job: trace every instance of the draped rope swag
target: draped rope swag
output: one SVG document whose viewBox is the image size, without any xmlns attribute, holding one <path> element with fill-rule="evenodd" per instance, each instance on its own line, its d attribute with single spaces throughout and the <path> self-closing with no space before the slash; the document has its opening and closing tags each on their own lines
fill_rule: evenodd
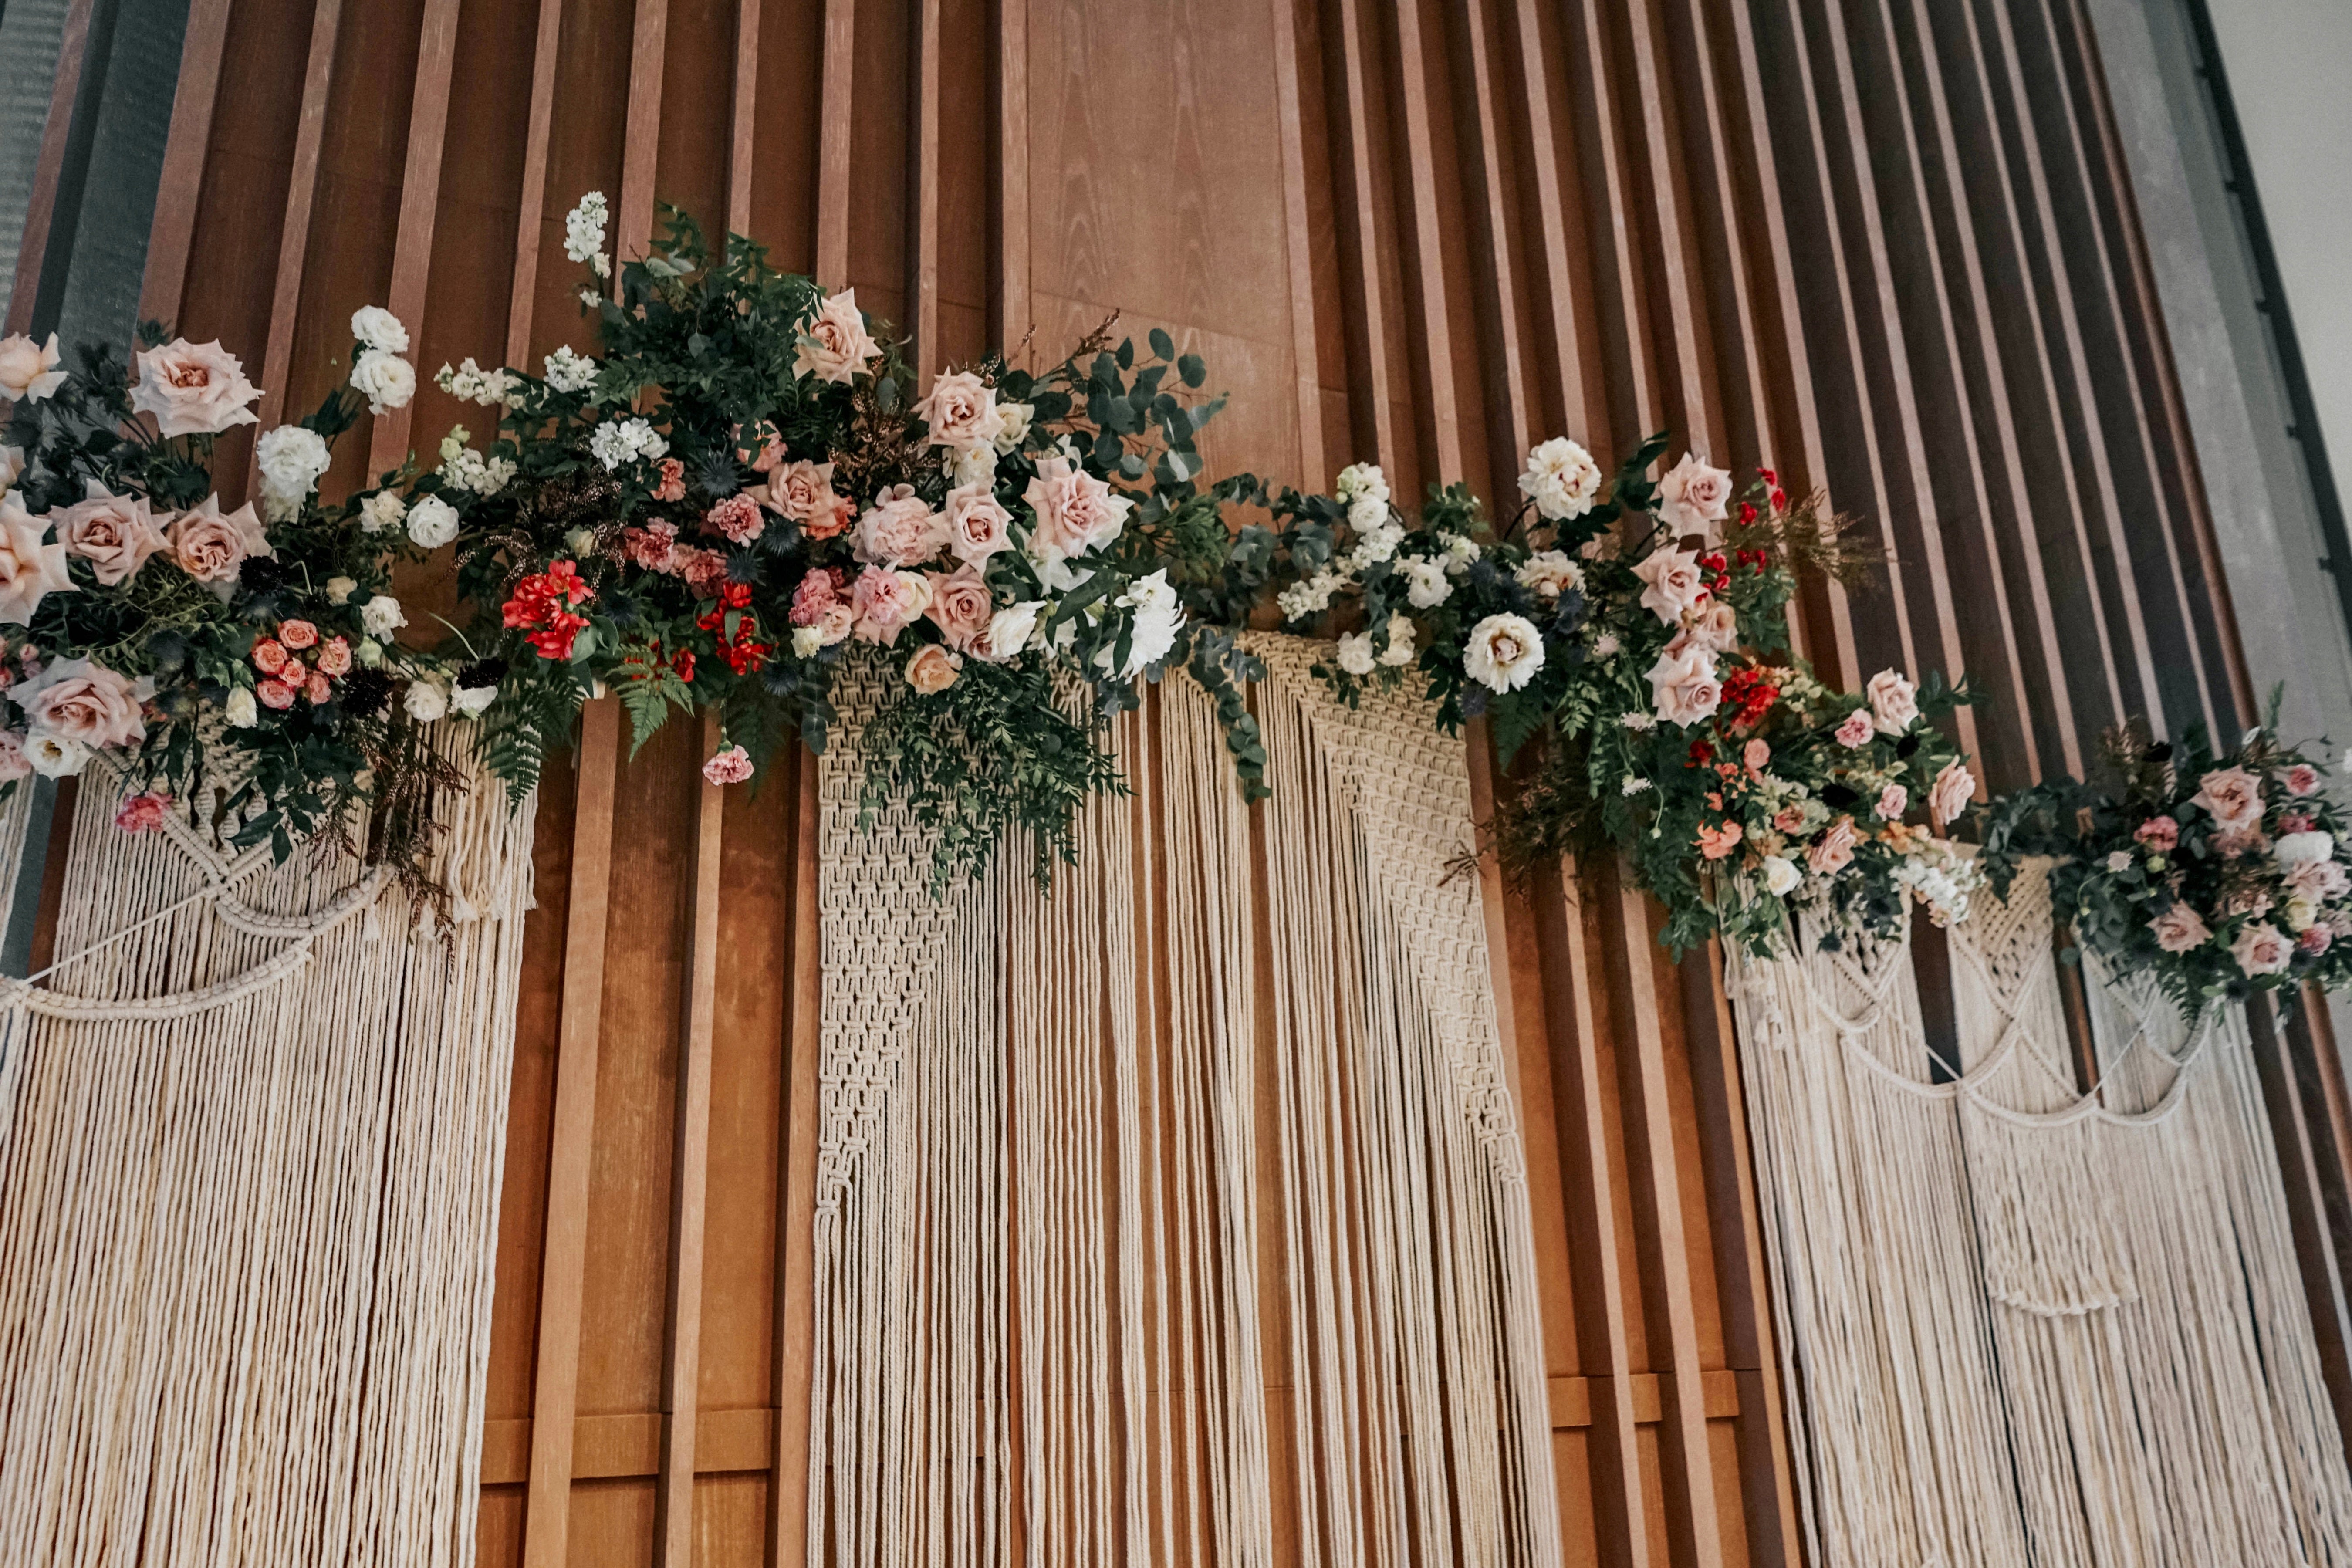
<svg viewBox="0 0 2352 1568">
<path fill-rule="evenodd" d="M 131 837 L 110 824 L 121 788 L 95 764 L 82 776 L 53 968 L 44 985 L 0 980 L 0 1531 L 11 1560 L 59 1564 L 472 1562 L 497 1210 L 525 906 L 530 900 L 531 818 L 487 779 L 459 799 L 436 852 L 459 923 L 438 933 L 413 931 L 405 900 L 352 858 L 224 849 L 173 817 L 160 833 Z"/>
<path fill-rule="evenodd" d="M 2296 1269 L 2283 1194 L 2241 1013 L 2210 1013 L 2192 1032 L 2159 997 L 2087 975 L 2100 1082 L 2087 1096 L 2075 1088 L 2057 980 L 2045 874 L 2029 867 L 2006 904 L 1988 899 L 1948 937 L 1959 1061 L 1941 1062 L 1928 1046 L 1907 943 L 1733 966 L 1743 1058 L 1811 1560 L 1824 1565 L 2282 1564 L 2352 1563 L 2352 1496 Z"/>
<path fill-rule="evenodd" d="M 1033 1562 L 1267 1563 L 1286 1538 L 1332 1562 L 1554 1564 L 1560 1555 L 1522 1162 L 1494 1018 L 1477 889 L 1446 869 L 1472 839 L 1465 758 L 1409 699 L 1373 696 L 1357 711 L 1332 705 L 1308 673 L 1309 645 L 1268 637 L 1260 703 L 1276 793 L 1255 826 L 1238 799 L 1209 700 L 1181 678 L 1156 689 L 1156 723 L 1130 716 L 1120 732 L 1135 797 L 1095 804 L 1082 821 L 1079 870 L 1062 869 L 1044 897 L 1014 862 L 937 904 L 928 895 L 929 846 L 901 819 L 858 831 L 855 747 L 838 746 L 824 762 L 823 1123 L 818 1185 L 811 1562 L 992 1561 L 1024 1546 Z M 851 722 L 877 698 L 872 668 L 844 689 Z M 1297 1488 L 1276 1495 L 1276 1452 Z"/>
</svg>

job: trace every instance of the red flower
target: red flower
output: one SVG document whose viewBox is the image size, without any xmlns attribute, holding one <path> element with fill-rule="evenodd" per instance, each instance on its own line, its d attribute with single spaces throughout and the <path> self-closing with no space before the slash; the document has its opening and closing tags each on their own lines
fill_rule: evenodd
<svg viewBox="0 0 2352 1568">
<path fill-rule="evenodd" d="M 689 649 L 680 649 L 669 659 L 670 667 L 681 680 L 691 683 L 695 674 L 695 654 Z"/>
<path fill-rule="evenodd" d="M 595 597 L 593 588 L 579 578 L 575 563 L 566 560 L 554 562 L 545 573 L 526 576 L 517 585 L 513 595 L 502 606 L 503 624 L 509 628 L 529 628 L 526 638 L 544 659 L 560 660 L 571 658 L 578 631 L 589 625 L 586 617 L 573 612 L 569 606 Z"/>
</svg>

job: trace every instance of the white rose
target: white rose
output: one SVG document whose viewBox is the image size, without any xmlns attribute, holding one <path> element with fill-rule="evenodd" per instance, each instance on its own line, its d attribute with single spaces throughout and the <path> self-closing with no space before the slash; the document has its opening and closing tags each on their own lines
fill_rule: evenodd
<svg viewBox="0 0 2352 1568">
<path fill-rule="evenodd" d="M 1336 483 L 1336 492 L 1341 500 L 1352 503 L 1366 500 L 1373 500 L 1384 506 L 1391 499 L 1391 489 L 1382 469 L 1375 464 L 1352 464 L 1339 472 Z"/>
<path fill-rule="evenodd" d="M 996 663 L 1009 661 L 1024 650 L 1034 637 L 1040 615 L 1045 607 L 1045 601 L 1034 600 L 1018 603 L 995 612 L 978 643 L 985 646 L 985 658 Z"/>
<path fill-rule="evenodd" d="M 1390 512 L 1386 500 L 1366 494 L 1350 502 L 1348 510 L 1348 518 L 1350 524 L 1360 535 L 1386 528 L 1390 521 Z"/>
<path fill-rule="evenodd" d="M 405 519 L 406 508 L 401 495 L 390 490 L 381 490 L 368 497 L 361 503 L 360 521 L 362 531 L 372 535 L 399 529 Z"/>
<path fill-rule="evenodd" d="M 371 414 L 381 415 L 388 409 L 403 408 L 413 399 L 416 385 L 415 369 L 405 360 L 381 349 L 370 349 L 360 354 L 354 363 L 350 380 L 352 386 L 369 401 Z"/>
<path fill-rule="evenodd" d="M 1761 862 L 1767 891 L 1775 896 L 1785 896 L 1796 887 L 1801 879 L 1801 874 L 1792 861 L 1779 856 L 1767 856 Z"/>
<path fill-rule="evenodd" d="M 1016 451 L 1028 438 L 1034 420 L 1034 407 L 1027 404 L 999 404 L 998 408 L 998 422 L 992 442 L 997 451 L 1007 454 Z"/>
<path fill-rule="evenodd" d="M 1412 622 L 1406 616 L 1397 615 L 1391 617 L 1388 628 L 1388 645 L 1379 657 L 1379 662 L 1385 666 L 1398 667 L 1411 664 L 1415 657 L 1415 631 Z"/>
<path fill-rule="evenodd" d="M 1486 616 L 1472 629 L 1465 650 L 1465 666 L 1467 675 L 1498 693 L 1525 687 L 1544 664 L 1545 650 L 1538 629 L 1525 618 L 1509 613 Z"/>
<path fill-rule="evenodd" d="M 1552 550 L 1536 552 L 1516 571 L 1515 578 L 1522 585 L 1544 596 L 1555 598 L 1567 590 L 1581 588 L 1583 578 L 1580 567 L 1564 552 Z"/>
<path fill-rule="evenodd" d="M 1452 589 L 1444 564 L 1429 557 L 1402 557 L 1400 566 L 1407 579 L 1407 595 L 1409 603 L 1415 608 L 1429 609 L 1443 604 L 1451 595 Z"/>
<path fill-rule="evenodd" d="M 428 550 L 436 549 L 453 541 L 458 531 L 459 521 L 456 510 L 435 495 L 420 497 L 408 513 L 407 529 L 410 539 L 420 547 Z"/>
<path fill-rule="evenodd" d="M 2291 867 L 2301 863 L 2324 861 L 2333 858 L 2335 847 L 2334 837 L 2326 831 L 2307 831 L 2285 835 L 2280 837 L 2273 849 L 2274 860 L 2282 867 Z"/>
<path fill-rule="evenodd" d="M 448 708 L 447 693 L 436 683 L 425 679 L 410 682 L 404 700 L 405 710 L 412 719 L 421 722 L 427 722 L 442 719 Z"/>
<path fill-rule="evenodd" d="M 263 510 L 268 521 L 288 521 L 299 514 L 304 501 L 332 461 L 325 440 L 317 432 L 299 426 L 283 426 L 261 435 L 256 445 L 256 459 L 261 474 Z"/>
<path fill-rule="evenodd" d="M 1518 479 L 1519 489 L 1534 502 L 1540 515 L 1551 521 L 1570 521 L 1591 510 L 1602 477 L 1596 462 L 1583 447 L 1562 437 L 1541 443 L 1529 453 L 1526 468 Z"/>
<path fill-rule="evenodd" d="M 226 722 L 233 727 L 247 728 L 255 726 L 258 721 L 258 709 L 254 691 L 247 687 L 236 687 L 229 691 L 225 706 Z"/>
<path fill-rule="evenodd" d="M 792 633 L 791 647 L 795 657 L 803 659 L 810 658 L 824 646 L 823 630 L 816 626 L 794 627 Z"/>
<path fill-rule="evenodd" d="M 489 706 L 498 695 L 499 688 L 494 684 L 487 686 L 457 688 L 451 696 L 451 708 L 461 716 L 469 718 L 477 716 Z"/>
<path fill-rule="evenodd" d="M 369 636 L 383 641 L 389 641 L 398 630 L 407 624 L 402 606 L 395 597 L 384 595 L 376 595 L 362 608 L 362 619 L 364 629 Z"/>
<path fill-rule="evenodd" d="M 329 579 L 325 585 L 325 591 L 331 604 L 340 606 L 347 604 L 358 586 L 357 581 L 347 576 L 338 575 Z"/>
<path fill-rule="evenodd" d="M 80 742 L 54 732 L 34 732 L 24 742 L 25 755 L 35 771 L 47 777 L 64 777 L 79 773 L 89 761 L 89 752 Z"/>
<path fill-rule="evenodd" d="M 411 347 L 410 334 L 399 319 L 382 307 L 368 305 L 361 308 L 352 316 L 351 326 L 353 338 L 367 348 L 391 354 L 405 354 Z"/>
<path fill-rule="evenodd" d="M 1337 658 L 1341 668 L 1351 675 L 1361 677 L 1370 674 L 1376 666 L 1370 633 L 1345 634 L 1337 640 Z"/>
</svg>

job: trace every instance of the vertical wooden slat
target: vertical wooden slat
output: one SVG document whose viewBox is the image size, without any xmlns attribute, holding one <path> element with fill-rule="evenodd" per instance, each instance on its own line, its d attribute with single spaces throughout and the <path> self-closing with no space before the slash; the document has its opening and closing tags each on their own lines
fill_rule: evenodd
<svg viewBox="0 0 2352 1568">
<path fill-rule="evenodd" d="M 1313 242 L 1309 221 L 1305 145 L 1301 119 L 1304 108 L 1297 15 L 1294 0 L 1272 0 L 1274 61 L 1280 125 L 1285 247 L 1291 323 L 1292 379 L 1295 385 L 1300 478 L 1310 488 L 1325 483 L 1329 473 L 1325 454 L 1321 387 L 1316 327 Z"/>
<path fill-rule="evenodd" d="M 91 0 L 71 0 L 64 19 L 47 110 L 20 241 L 5 325 L 6 334 L 30 332 L 63 173 L 63 166 L 89 41 Z"/>
<path fill-rule="evenodd" d="M 769 1491 L 768 1529 L 770 1562 L 783 1568 L 805 1562 L 811 1476 L 811 1401 L 814 1385 L 814 1243 L 821 1090 L 822 955 L 819 873 L 822 827 L 821 760 L 803 747 L 797 754 L 798 784 L 791 913 L 793 946 L 783 1148 L 775 1318 L 773 1472 Z"/>
<path fill-rule="evenodd" d="M 1410 337 L 1423 384 L 1420 419 L 1429 466 L 1438 482 L 1452 482 L 1465 476 L 1463 434 L 1450 344 L 1452 331 L 1447 299 L 1448 277 L 1438 190 L 1443 174 L 1437 164 L 1429 100 L 1433 50 L 1443 50 L 1443 37 L 1425 37 L 1420 0 L 1402 0 L 1395 8 L 1398 77 L 1405 141 L 1404 222 L 1411 227 L 1402 248 L 1420 325 Z"/>
<path fill-rule="evenodd" d="M 993 258 L 994 342 L 1010 355 L 1023 341 L 1032 325 L 1031 266 L 1029 80 L 1027 0 L 997 0 L 998 42 L 995 91 L 997 131 L 995 253 Z"/>
<path fill-rule="evenodd" d="M 313 15 L 310 50 L 263 362 L 262 395 L 257 407 L 258 429 L 266 433 L 285 419 L 287 389 L 326 120 L 329 109 L 341 0 L 318 0 Z M 248 489 L 257 486 L 257 456 L 248 467 Z"/>
<path fill-rule="evenodd" d="M 539 0 L 538 26 L 505 347 L 503 363 L 523 367 L 530 349 L 551 141 L 554 100 L 563 13 L 563 0 Z"/>
<path fill-rule="evenodd" d="M 664 1441 L 656 1494 L 656 1560 L 662 1568 L 689 1568 L 692 1553 L 703 1300 L 703 1273 L 709 1157 L 713 1038 L 715 1030 L 725 788 L 706 779 L 700 782 L 691 901 L 691 931 L 679 1066 L 670 1263 L 667 1300 Z M 707 714 L 703 723 L 705 753 L 719 750 L 720 731 L 717 714 Z"/>
<path fill-rule="evenodd" d="M 817 174 L 816 281 L 825 289 L 836 291 L 848 284 L 850 175 L 855 79 L 856 0 L 824 0 L 824 66 L 821 89 L 819 163 Z"/>
<path fill-rule="evenodd" d="M 2268 999 L 2257 996 L 2245 1007 L 2252 1058 L 2278 1158 L 2284 1194 L 2325 1383 L 2340 1428 L 2352 1431 L 2352 1297 L 2342 1261 L 2330 1237 L 2329 1191 L 2331 1174 L 2339 1184 L 2346 1173 L 2335 1159 L 2338 1151 L 2327 1116 L 2302 1094 L 2295 1066 L 2289 1058 L 2291 1043 Z"/>
<path fill-rule="evenodd" d="M 941 0 L 915 0 L 916 15 L 911 31 L 913 50 L 908 163 L 911 241 L 908 248 L 907 295 L 914 339 L 917 387 L 925 392 L 945 363 L 940 339 L 940 229 L 941 212 L 941 163 L 940 107 Z"/>
<path fill-rule="evenodd" d="M 159 183 L 155 216 L 151 227 L 140 309 L 141 317 L 170 323 L 179 313 L 202 190 L 204 167 L 226 51 L 231 0 L 193 0 L 187 22 L 171 123 Z"/>
<path fill-rule="evenodd" d="M 751 235 L 752 226 L 751 203 L 756 137 L 762 0 L 737 0 L 737 33 L 730 105 L 727 222 L 730 234 Z"/>
<path fill-rule="evenodd" d="M 1520 331 L 1521 284 L 1515 263 L 1512 213 L 1517 195 L 1504 143 L 1503 95 L 1498 85 L 1487 0 L 1465 0 L 1462 30 L 1470 89 L 1462 116 L 1472 136 L 1478 184 L 1474 230 L 1481 235 L 1486 256 L 1477 274 L 1486 294 L 1486 347 L 1490 379 L 1499 396 L 1500 420 L 1489 419 L 1499 449 L 1491 460 L 1491 471 L 1500 476 L 1514 473 L 1538 437 Z"/>
<path fill-rule="evenodd" d="M 618 700 L 606 696 L 585 705 L 577 754 L 578 782 L 545 1220 L 528 1500 L 522 1559 L 528 1568 L 562 1568 L 566 1565 L 592 1154 L 594 1132 L 620 717 Z"/>
<path fill-rule="evenodd" d="M 667 40 L 667 0 L 636 0 L 634 16 L 625 153 L 614 244 L 614 284 L 617 289 L 620 259 L 646 249 L 652 237 Z"/>
<path fill-rule="evenodd" d="M 1565 434 L 1601 451 L 1608 449 L 1603 428 L 1595 423 L 1606 417 L 1605 396 L 1594 396 L 1588 389 L 1601 373 L 1598 364 L 1588 363 L 1585 342 L 1591 302 L 1574 266 L 1574 254 L 1584 243 L 1582 214 L 1570 207 L 1570 179 L 1565 177 L 1559 153 L 1559 125 L 1555 114 L 1538 0 L 1515 0 L 1512 17 L 1529 144 L 1530 174 L 1535 193 L 1534 224 L 1542 287 L 1537 290 L 1549 331 L 1554 392 L 1560 403 Z"/>
<path fill-rule="evenodd" d="M 1390 344 L 1381 270 L 1383 243 L 1379 232 L 1380 205 L 1373 161 L 1379 156 L 1370 110 L 1375 75 L 1369 58 L 1361 0 L 1339 0 L 1342 90 L 1345 98 L 1344 140 L 1348 155 L 1348 189 L 1339 204 L 1342 232 L 1352 252 L 1349 274 L 1358 288 L 1351 304 L 1350 346 L 1358 357 L 1349 390 L 1358 457 L 1369 443 L 1370 458 L 1398 478 L 1401 451 L 1388 359 Z"/>
<path fill-rule="evenodd" d="M 426 0 L 422 23 L 391 281 L 385 307 L 409 327 L 413 340 L 421 329 L 432 255 L 459 14 L 459 0 Z M 399 465 L 408 450 L 414 403 L 374 417 L 367 468 L 371 477 Z"/>
<path fill-rule="evenodd" d="M 1666 119 L 1679 95 L 1659 61 L 1658 22 L 1652 0 L 1628 0 L 1622 17 L 1633 64 L 1633 95 L 1637 104 L 1649 189 L 1637 207 L 1654 227 L 1666 319 L 1663 331 L 1670 342 L 1652 344 L 1654 367 L 1662 376 L 1671 372 L 1675 398 L 1667 416 L 1680 413 L 1679 444 L 1692 451 L 1721 457 L 1723 428 L 1712 342 L 1696 299 L 1702 268 L 1683 207 L 1688 186 L 1682 148 Z"/>
</svg>

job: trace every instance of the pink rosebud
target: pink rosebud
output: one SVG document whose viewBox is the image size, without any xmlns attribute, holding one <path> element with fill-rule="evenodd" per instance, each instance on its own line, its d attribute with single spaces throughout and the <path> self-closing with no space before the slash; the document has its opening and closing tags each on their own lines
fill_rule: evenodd
<svg viewBox="0 0 2352 1568">
<path fill-rule="evenodd" d="M 291 707 L 296 696 L 294 688 L 280 679 L 271 677 L 260 680 L 256 687 L 257 699 L 265 706 L 274 710 L 284 710 Z"/>
<path fill-rule="evenodd" d="M 1876 803 L 1876 812 L 1882 820 L 1890 822 L 1900 821 L 1907 808 L 1907 791 L 1902 784 L 1887 784 Z"/>
<path fill-rule="evenodd" d="M 287 649 L 276 640 L 265 637 L 255 644 L 250 655 L 252 662 L 265 673 L 273 674 L 283 668 L 288 661 Z"/>
<path fill-rule="evenodd" d="M 739 744 L 728 748 L 715 754 L 705 763 L 701 771 L 704 777 L 710 784 L 722 786 L 745 781 L 753 774 L 753 765 L 745 749 Z"/>
<path fill-rule="evenodd" d="M 332 678 L 339 678 L 349 673 L 352 664 L 351 646 L 346 638 L 339 636 L 323 643 L 314 661 L 316 669 L 321 674 Z"/>
<path fill-rule="evenodd" d="M 1867 744 L 1877 731 L 1870 710 L 1864 709 L 1854 709 L 1834 731 L 1834 738 L 1839 744 L 1850 749 L 1858 749 Z"/>
<path fill-rule="evenodd" d="M 2298 796 L 2306 796 L 2317 793 L 2323 782 L 2317 769 L 2308 763 L 2297 763 L 2287 768 L 2283 774 L 2283 781 L 2288 794 Z"/>
<path fill-rule="evenodd" d="M 2135 839 L 2152 852 L 2168 853 L 2176 847 L 2178 840 L 2178 822 L 2168 815 L 2151 818 L 2140 825 L 2134 832 Z"/>
<path fill-rule="evenodd" d="M 151 791 L 127 797 L 114 817 L 114 826 L 127 833 L 136 834 L 160 829 L 171 805 L 171 798 L 167 794 Z"/>
<path fill-rule="evenodd" d="M 326 676 L 314 672 L 310 676 L 303 693 L 309 701 L 314 705 L 324 703 L 331 700 L 333 688 Z"/>
<path fill-rule="evenodd" d="M 318 630 L 313 624 L 304 620 L 296 619 L 282 622 L 277 633 L 278 640 L 289 650 L 300 650 L 315 645 L 319 637 Z"/>
<path fill-rule="evenodd" d="M 1769 761 L 1771 753 L 1769 746 L 1760 738 L 1748 740 L 1743 750 L 1742 760 L 1746 770 L 1751 777 L 1760 777 L 1764 765 Z"/>
</svg>

